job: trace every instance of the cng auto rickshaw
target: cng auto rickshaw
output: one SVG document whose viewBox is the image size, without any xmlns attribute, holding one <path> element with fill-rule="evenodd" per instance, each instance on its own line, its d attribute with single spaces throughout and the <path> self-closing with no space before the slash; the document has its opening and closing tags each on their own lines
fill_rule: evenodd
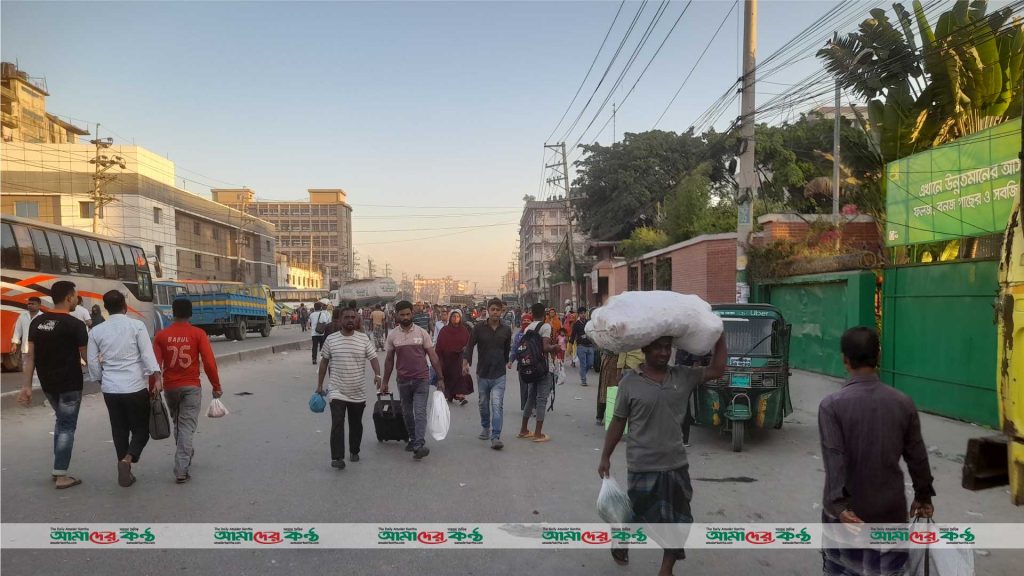
<svg viewBox="0 0 1024 576">
<path fill-rule="evenodd" d="M 749 424 L 756 428 L 781 428 L 784 418 L 793 411 L 789 387 L 789 344 L 791 328 L 777 308 L 764 304 L 727 304 L 712 306 L 714 312 L 722 318 L 728 356 L 725 376 L 721 378 L 701 384 L 696 391 L 695 421 L 699 425 L 721 427 L 722 433 L 731 432 L 733 452 L 742 452 L 745 430 Z"/>
</svg>

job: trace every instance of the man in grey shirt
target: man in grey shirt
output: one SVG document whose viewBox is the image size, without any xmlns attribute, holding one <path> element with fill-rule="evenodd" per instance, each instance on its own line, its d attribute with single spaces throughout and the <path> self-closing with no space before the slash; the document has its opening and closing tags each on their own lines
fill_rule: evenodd
<svg viewBox="0 0 1024 576">
<path fill-rule="evenodd" d="M 673 350 L 671 337 L 662 337 L 642 348 L 644 362 L 636 370 L 627 372 L 621 380 L 611 423 L 607 432 L 598 472 L 602 479 L 609 476 L 611 455 L 628 425 L 630 432 L 627 444 L 627 489 L 633 512 L 632 523 L 693 523 L 690 505 L 692 491 L 681 425 L 686 414 L 689 397 L 699 383 L 720 378 L 725 372 L 727 351 L 723 335 L 715 345 L 710 367 L 668 366 Z M 686 558 L 683 549 L 665 549 L 659 572 L 660 576 L 670 576 L 676 560 Z M 613 558 L 621 565 L 629 562 L 626 549 L 612 549 Z"/>
</svg>

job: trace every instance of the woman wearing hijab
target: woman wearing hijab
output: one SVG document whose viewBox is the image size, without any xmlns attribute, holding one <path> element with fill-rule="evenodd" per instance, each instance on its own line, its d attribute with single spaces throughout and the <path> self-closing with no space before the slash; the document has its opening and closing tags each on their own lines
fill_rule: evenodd
<svg viewBox="0 0 1024 576">
<path fill-rule="evenodd" d="M 92 305 L 90 316 L 92 321 L 92 327 L 95 327 L 105 321 L 100 308 L 98 305 Z"/>
<path fill-rule="evenodd" d="M 441 362 L 445 385 L 444 393 L 449 402 L 456 401 L 461 407 L 468 403 L 464 396 L 473 393 L 473 383 L 471 377 L 463 373 L 462 356 L 471 334 L 463 322 L 462 313 L 458 310 L 453 310 L 449 316 L 447 324 L 443 327 L 438 335 L 435 349 Z"/>
</svg>

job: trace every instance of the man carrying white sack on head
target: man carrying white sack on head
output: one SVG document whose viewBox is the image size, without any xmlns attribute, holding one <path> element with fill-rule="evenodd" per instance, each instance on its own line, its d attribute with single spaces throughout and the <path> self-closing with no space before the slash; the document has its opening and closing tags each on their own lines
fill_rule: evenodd
<svg viewBox="0 0 1024 576">
<path fill-rule="evenodd" d="M 687 456 L 680 424 L 685 417 L 689 398 L 698 384 L 722 377 L 725 371 L 727 354 L 721 323 L 705 302 L 691 295 L 686 302 L 676 301 L 677 294 L 661 297 L 652 292 L 648 298 L 627 292 L 629 301 L 616 311 L 614 300 L 594 317 L 592 336 L 599 346 L 610 348 L 636 344 L 637 335 L 615 329 L 617 315 L 635 310 L 637 305 L 658 306 L 657 313 L 676 318 L 673 325 L 662 326 L 670 335 L 656 336 L 641 347 L 645 361 L 635 370 L 627 371 L 620 382 L 612 421 L 607 432 L 598 471 L 602 479 L 610 475 L 610 458 L 628 425 L 630 433 L 627 442 L 627 491 L 633 512 L 632 523 L 670 524 L 688 524 L 693 522 L 690 504 L 692 493 Z M 690 348 L 693 353 L 706 353 L 710 347 L 714 355 L 709 367 L 669 366 L 674 347 Z M 670 576 L 677 560 L 685 558 L 684 549 L 665 547 L 659 576 Z M 611 554 L 618 564 L 628 563 L 628 550 L 614 547 Z M 688 308 L 680 314 L 666 313 L 666 305 L 675 312 L 680 304 Z"/>
</svg>

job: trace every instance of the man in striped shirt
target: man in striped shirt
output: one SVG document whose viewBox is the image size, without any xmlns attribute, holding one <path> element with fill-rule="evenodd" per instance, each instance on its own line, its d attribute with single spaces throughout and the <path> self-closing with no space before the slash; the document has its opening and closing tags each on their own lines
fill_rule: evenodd
<svg viewBox="0 0 1024 576">
<path fill-rule="evenodd" d="M 330 440 L 332 468 L 345 469 L 345 420 L 347 415 L 349 422 L 349 452 L 351 462 L 358 462 L 363 429 L 362 417 L 366 404 L 366 361 L 369 360 L 374 374 L 374 385 L 379 388 L 381 384 L 380 370 L 376 347 L 366 333 L 355 330 L 361 320 L 356 310 L 346 307 L 341 314 L 341 331 L 331 333 L 324 342 L 320 353 L 321 359 L 318 375 L 317 393 L 323 394 L 325 377 L 329 371 L 330 376 L 326 392 L 331 411 L 332 421 Z"/>
</svg>

